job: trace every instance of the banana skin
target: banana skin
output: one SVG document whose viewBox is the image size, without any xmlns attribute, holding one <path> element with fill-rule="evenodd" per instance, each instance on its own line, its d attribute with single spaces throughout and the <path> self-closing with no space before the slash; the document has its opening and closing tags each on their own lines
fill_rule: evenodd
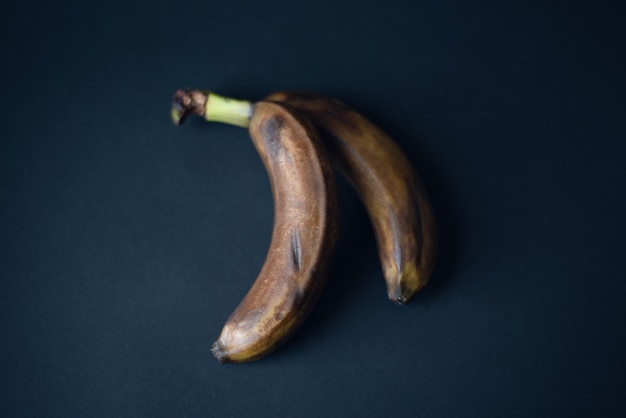
<svg viewBox="0 0 626 418">
<path fill-rule="evenodd" d="M 207 120 L 215 120 L 242 126 L 249 126 L 249 133 L 268 173 L 274 200 L 274 220 L 272 237 L 265 263 L 250 290 L 228 319 L 211 350 L 220 363 L 253 361 L 268 355 L 288 340 L 309 315 L 325 284 L 327 271 L 337 238 L 337 205 L 335 181 L 330 161 L 316 128 L 288 104 L 264 102 L 251 103 L 223 98 L 212 93 L 194 90 L 176 92 L 172 116 L 178 124 L 189 114 L 201 115 Z"/>
<path fill-rule="evenodd" d="M 389 298 L 399 304 L 406 304 L 428 281 L 434 269 L 438 248 L 438 233 L 432 207 L 424 185 L 404 153 L 388 135 L 362 115 L 338 100 L 312 92 L 296 91 L 284 91 L 271 94 L 263 100 L 287 103 L 304 112 L 319 130 L 334 164 L 353 186 L 362 200 L 372 222 Z"/>
</svg>

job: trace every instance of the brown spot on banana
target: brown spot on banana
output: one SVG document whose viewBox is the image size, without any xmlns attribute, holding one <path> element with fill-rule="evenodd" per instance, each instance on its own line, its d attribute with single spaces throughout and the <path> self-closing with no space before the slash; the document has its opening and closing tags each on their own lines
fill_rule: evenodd
<svg viewBox="0 0 626 418">
<path fill-rule="evenodd" d="M 310 123 L 288 104 L 260 102 L 254 105 L 252 113 L 248 116 L 250 136 L 267 170 L 274 199 L 274 222 L 271 242 L 264 265 L 248 293 L 227 320 L 217 341 L 213 344 L 212 352 L 220 362 L 244 362 L 258 359 L 274 351 L 290 337 L 309 314 L 318 298 L 325 283 L 327 268 L 336 243 L 337 227 L 337 203 L 334 176 L 326 151 L 316 130 Z M 219 115 L 233 121 L 233 115 L 221 108 Z M 234 117 L 241 123 L 245 114 L 244 106 L 239 106 L 242 118 Z"/>
<path fill-rule="evenodd" d="M 396 303 L 405 304 L 427 283 L 434 269 L 438 244 L 438 235 L 432 208 L 424 186 L 405 154 L 389 136 L 362 115 L 341 102 L 313 92 L 287 91 L 270 94 L 265 100 L 289 103 L 307 114 L 322 134 L 322 138 L 335 165 L 353 186 L 363 201 L 373 226 L 389 298 Z"/>
<path fill-rule="evenodd" d="M 298 272 L 301 268 L 302 251 L 299 234 L 297 229 L 293 229 L 291 233 L 291 241 L 292 249 L 293 263 L 294 267 Z"/>
</svg>

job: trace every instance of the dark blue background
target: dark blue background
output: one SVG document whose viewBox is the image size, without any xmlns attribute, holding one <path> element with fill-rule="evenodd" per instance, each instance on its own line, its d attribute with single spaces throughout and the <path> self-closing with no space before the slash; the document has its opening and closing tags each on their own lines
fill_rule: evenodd
<svg viewBox="0 0 626 418">
<path fill-rule="evenodd" d="M 345 416 L 505 417 L 625 416 L 626 222 L 625 35 L 622 10 L 606 2 L 457 1 L 324 1 L 313 2 L 239 1 L 12 2 L 1 12 L 0 143 L 0 397 L 2 417 Z M 312 317 L 288 345 L 265 360 L 245 365 L 219 365 L 208 352 L 222 325 L 256 277 L 269 245 L 273 215 L 271 192 L 264 169 L 244 130 L 195 120 L 177 129 L 169 119 L 170 98 L 181 87 L 202 87 L 236 97 L 258 99 L 275 90 L 290 88 L 318 90 L 345 100 L 391 133 L 415 164 L 431 194 L 441 230 L 441 257 L 431 284 L 406 308 L 388 303 L 369 221 L 353 191 L 340 179 L 341 237 L 329 283 Z"/>
</svg>

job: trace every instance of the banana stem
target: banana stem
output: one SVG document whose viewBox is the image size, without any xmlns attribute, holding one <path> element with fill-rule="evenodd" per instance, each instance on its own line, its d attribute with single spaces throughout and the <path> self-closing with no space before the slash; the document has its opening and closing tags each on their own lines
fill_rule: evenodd
<svg viewBox="0 0 626 418">
<path fill-rule="evenodd" d="M 248 127 L 249 125 L 252 114 L 252 105 L 249 101 L 241 100 L 237 100 L 218 95 L 214 93 L 210 93 L 206 101 L 204 118 L 208 121 L 212 121 L 221 122 L 242 127 Z"/>
<path fill-rule="evenodd" d="M 175 94 L 171 112 L 172 119 L 176 125 L 182 124 L 188 115 L 192 114 L 203 117 L 206 121 L 215 121 L 242 127 L 248 127 L 253 111 L 253 103 L 243 100 L 238 100 L 218 95 L 212 92 L 193 89 L 187 90 L 178 90 Z"/>
</svg>

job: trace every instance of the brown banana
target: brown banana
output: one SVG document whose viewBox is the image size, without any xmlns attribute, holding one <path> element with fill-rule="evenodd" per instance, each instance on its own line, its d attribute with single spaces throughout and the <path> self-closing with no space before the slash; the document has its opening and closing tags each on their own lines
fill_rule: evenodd
<svg viewBox="0 0 626 418">
<path fill-rule="evenodd" d="M 267 355 L 284 343 L 302 323 L 311 311 L 325 283 L 326 272 L 336 240 L 337 230 L 337 215 L 335 182 L 329 159 L 317 131 L 311 123 L 288 104 L 265 102 L 252 103 L 228 99 L 206 91 L 194 90 L 178 90 L 175 95 L 172 117 L 178 125 L 190 114 L 203 116 L 206 120 L 224 122 L 240 126 L 248 126 L 251 138 L 262 159 L 269 176 L 274 200 L 274 220 L 272 237 L 267 257 L 258 277 L 245 297 L 228 319 L 211 350 L 220 362 L 243 362 L 255 360 Z"/>
<path fill-rule="evenodd" d="M 312 92 L 287 91 L 274 93 L 263 100 L 286 102 L 307 114 L 320 132 L 334 164 L 353 186 L 363 201 L 373 226 L 389 298 L 396 303 L 405 304 L 428 282 L 434 268 L 438 244 L 438 234 L 432 208 L 425 187 L 406 156 L 396 143 L 384 132 L 363 116 L 340 101 Z"/>
</svg>

